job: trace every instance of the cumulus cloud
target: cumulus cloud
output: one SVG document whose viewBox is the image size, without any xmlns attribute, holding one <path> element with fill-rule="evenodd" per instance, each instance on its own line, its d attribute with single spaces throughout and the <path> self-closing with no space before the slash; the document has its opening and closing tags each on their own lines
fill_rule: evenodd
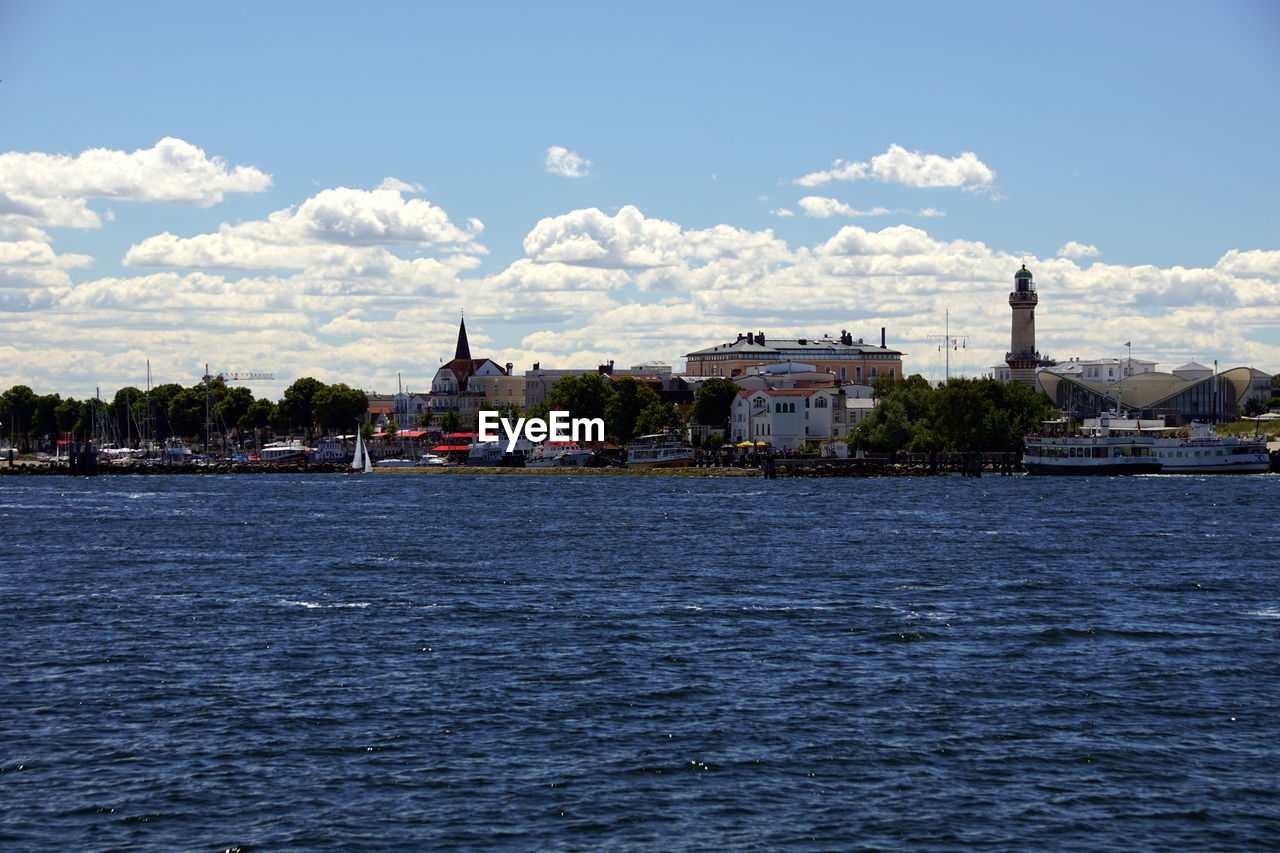
<svg viewBox="0 0 1280 853">
<path fill-rule="evenodd" d="M 865 210 L 856 209 L 850 205 L 831 198 L 816 196 L 807 196 L 799 199 L 798 203 L 807 216 L 815 218 L 829 218 L 835 216 L 855 217 L 888 215 L 896 212 L 880 206 Z"/>
<path fill-rule="evenodd" d="M 270 268 L 304 268 L 319 264 L 344 263 L 353 267 L 373 263 L 394 264 L 394 258 L 379 246 L 434 246 L 451 243 L 458 251 L 483 252 L 474 242 L 484 227 L 478 220 L 471 220 L 465 230 L 454 225 L 443 210 L 422 199 L 404 199 L 399 189 L 358 190 L 341 187 L 322 191 L 295 208 L 276 211 L 263 220 L 223 226 L 215 233 L 182 238 L 167 232 L 144 239 L 129 249 L 123 261 L 129 266 L 156 267 L 265 269 Z"/>
<path fill-rule="evenodd" d="M 673 222 L 647 218 L 634 206 L 626 205 L 612 218 L 594 207 L 540 220 L 524 239 L 523 247 L 527 256 L 537 262 L 555 262 L 612 268 L 648 268 L 679 263 L 682 240 L 681 228 Z"/>
<path fill-rule="evenodd" d="M 376 188 L 378 190 L 390 190 L 407 193 L 421 193 L 426 191 L 426 187 L 418 183 L 409 183 L 393 177 L 388 177 L 383 179 Z"/>
<path fill-rule="evenodd" d="M 1075 241 L 1069 241 L 1060 248 L 1056 254 L 1058 257 L 1069 258 L 1076 258 L 1097 257 L 1100 253 L 1096 246 L 1079 243 Z"/>
<path fill-rule="evenodd" d="M 221 157 L 208 157 L 203 150 L 181 139 L 166 137 L 148 149 L 139 149 L 131 153 L 105 149 L 91 149 L 74 156 L 11 152 L 0 155 L 0 183 L 10 195 L 38 199 L 78 198 L 102 198 L 141 201 L 158 201 L 206 207 L 221 201 L 227 192 L 258 192 L 270 187 L 271 177 L 251 166 L 229 167 Z"/>
<path fill-rule="evenodd" d="M 835 161 L 830 169 L 807 174 L 795 180 L 796 185 L 812 187 L 835 181 L 850 181 L 870 179 L 917 188 L 960 188 L 972 191 L 988 191 L 994 186 L 995 172 L 970 151 L 951 158 L 909 150 L 892 143 L 885 152 L 875 156 L 868 162 Z"/>
<path fill-rule="evenodd" d="M 545 151 L 544 168 L 548 173 L 564 177 L 577 178 L 588 176 L 592 165 L 591 161 L 583 157 L 575 151 L 570 150 L 560 146 L 551 146 Z"/>
</svg>

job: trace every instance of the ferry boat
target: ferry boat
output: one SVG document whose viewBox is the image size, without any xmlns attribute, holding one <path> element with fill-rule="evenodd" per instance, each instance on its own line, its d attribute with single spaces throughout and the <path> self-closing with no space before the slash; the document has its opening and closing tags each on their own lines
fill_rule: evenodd
<svg viewBox="0 0 1280 853">
<path fill-rule="evenodd" d="M 1219 436 L 1211 425 L 1193 421 L 1188 435 L 1155 438 L 1152 454 L 1163 463 L 1162 473 L 1167 474 L 1267 473 L 1270 469 L 1270 458 L 1265 438 Z"/>
<path fill-rule="evenodd" d="M 627 448 L 627 466 L 635 468 L 644 467 L 655 468 L 678 467 L 688 467 L 693 464 L 694 456 L 692 446 L 672 430 L 665 430 L 661 433 L 640 437 Z"/>
<path fill-rule="evenodd" d="M 548 442 L 532 447 L 525 459 L 525 467 L 534 468 L 557 467 L 586 467 L 587 463 L 595 456 L 592 451 L 583 449 L 577 442 Z"/>
<path fill-rule="evenodd" d="M 305 461 L 307 454 L 307 448 L 299 441 L 289 441 L 291 442 L 279 441 L 264 445 L 260 450 L 258 455 L 261 461 L 274 463 L 285 462 L 298 462 Z"/>
<path fill-rule="evenodd" d="M 310 461 L 320 463 L 330 463 L 339 464 L 348 462 L 353 459 L 353 453 L 347 450 L 340 437 L 332 436 L 327 436 L 320 439 L 316 448 L 310 455 Z"/>
<path fill-rule="evenodd" d="M 1113 434 L 1110 428 L 1109 417 L 1104 414 L 1098 427 L 1075 435 L 1064 435 L 1066 421 L 1045 422 L 1049 428 L 1045 434 L 1024 436 L 1023 465 L 1028 474 L 1078 475 L 1111 475 L 1156 474 L 1161 472 L 1164 463 L 1153 453 L 1155 438 L 1150 436 Z"/>
</svg>

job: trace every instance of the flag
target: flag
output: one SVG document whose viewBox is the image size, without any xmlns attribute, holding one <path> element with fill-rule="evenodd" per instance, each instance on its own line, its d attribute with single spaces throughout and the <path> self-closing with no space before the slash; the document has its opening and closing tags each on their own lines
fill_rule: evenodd
<svg viewBox="0 0 1280 853">
<path fill-rule="evenodd" d="M 1131 342 L 1126 342 L 1124 345 L 1124 346 L 1129 347 L 1131 346 Z"/>
</svg>

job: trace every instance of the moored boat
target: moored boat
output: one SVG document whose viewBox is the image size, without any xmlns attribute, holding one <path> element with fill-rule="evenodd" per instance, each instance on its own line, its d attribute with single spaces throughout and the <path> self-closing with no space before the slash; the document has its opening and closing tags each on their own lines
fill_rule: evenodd
<svg viewBox="0 0 1280 853">
<path fill-rule="evenodd" d="M 1265 437 L 1249 437 L 1219 436 L 1211 425 L 1199 422 L 1193 422 L 1187 435 L 1155 438 L 1152 454 L 1163 463 L 1162 473 L 1175 474 L 1265 473 L 1270 470 L 1270 458 Z"/>
<path fill-rule="evenodd" d="M 577 442 L 569 442 L 548 442 L 532 447 L 525 459 L 525 467 L 534 468 L 561 467 L 586 467 L 594 455 L 592 451 L 583 449 Z"/>
<path fill-rule="evenodd" d="M 692 446 L 681 438 L 678 433 L 665 429 L 662 433 L 641 436 L 627 448 L 627 467 L 663 468 L 688 467 L 693 464 L 694 458 Z"/>
<path fill-rule="evenodd" d="M 1112 434 L 1108 417 L 1104 415 L 1098 428 L 1074 435 L 1060 434 L 1060 430 L 1051 429 L 1045 434 L 1024 436 L 1023 465 L 1028 474 L 1074 475 L 1113 475 L 1156 474 L 1162 471 L 1162 462 L 1152 454 L 1155 439 L 1149 436 Z M 1053 426 L 1065 426 L 1065 422 L 1053 422 Z"/>
</svg>

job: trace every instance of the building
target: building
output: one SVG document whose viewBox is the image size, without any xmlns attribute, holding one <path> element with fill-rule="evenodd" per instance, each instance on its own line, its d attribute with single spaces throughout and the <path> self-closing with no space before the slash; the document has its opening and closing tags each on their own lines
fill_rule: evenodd
<svg viewBox="0 0 1280 853">
<path fill-rule="evenodd" d="M 1154 372 L 1158 363 L 1127 357 L 1085 360 L 1074 358 L 1059 362 L 1048 359 L 1040 359 L 1040 370 L 1060 375 L 1099 381 L 1114 381 L 1138 374 Z M 998 381 L 1008 383 L 1011 379 L 1011 369 L 1006 362 L 992 367 L 993 377 Z M 1043 390 L 1037 377 L 1036 390 Z"/>
<path fill-rule="evenodd" d="M 902 352 L 888 348 L 885 343 L 885 331 L 882 327 L 880 345 L 866 344 L 860 339 L 855 340 L 849 332 L 843 330 L 838 338 L 767 339 L 763 332 L 739 334 L 735 341 L 686 354 L 686 374 L 692 376 L 718 376 L 733 379 L 761 366 L 798 361 L 818 372 L 830 373 L 840 382 L 868 382 L 881 377 L 898 378 L 902 376 Z"/>
<path fill-rule="evenodd" d="M 428 395 L 428 403 L 434 414 L 441 414 L 453 410 L 466 417 L 487 405 L 482 393 L 471 389 L 470 384 L 472 377 L 485 377 L 508 376 L 511 365 L 504 369 L 490 359 L 475 359 L 471 357 L 464 319 L 461 320 L 454 358 L 440 366 L 433 378 L 431 390 Z"/>
<path fill-rule="evenodd" d="M 1096 417 L 1106 410 L 1118 410 L 1146 419 L 1163 419 L 1169 426 L 1179 426 L 1193 420 L 1216 422 L 1235 420 L 1239 408 L 1252 399 L 1264 399 L 1270 378 L 1264 373 L 1244 366 L 1215 374 L 1200 375 L 1200 371 L 1189 371 L 1190 378 L 1172 373 L 1149 371 L 1113 381 L 1065 375 L 1046 370 L 1037 373 L 1037 380 L 1056 407 L 1076 419 Z"/>
<path fill-rule="evenodd" d="M 1008 295 L 1012 314 L 1010 351 L 1006 353 L 1006 363 L 1009 369 L 1009 381 L 1020 382 L 1031 387 L 1035 386 L 1036 372 L 1041 366 L 1041 357 L 1035 346 L 1035 326 L 1034 315 L 1038 300 L 1031 272 L 1024 265 L 1014 276 L 1014 290 Z"/>
<path fill-rule="evenodd" d="M 843 390 L 835 387 L 783 390 L 779 389 L 745 390 L 739 392 L 730 409 L 730 440 L 733 445 L 746 441 L 763 442 L 778 451 L 796 450 L 807 442 L 843 438 L 849 434 L 848 411 Z"/>
</svg>

